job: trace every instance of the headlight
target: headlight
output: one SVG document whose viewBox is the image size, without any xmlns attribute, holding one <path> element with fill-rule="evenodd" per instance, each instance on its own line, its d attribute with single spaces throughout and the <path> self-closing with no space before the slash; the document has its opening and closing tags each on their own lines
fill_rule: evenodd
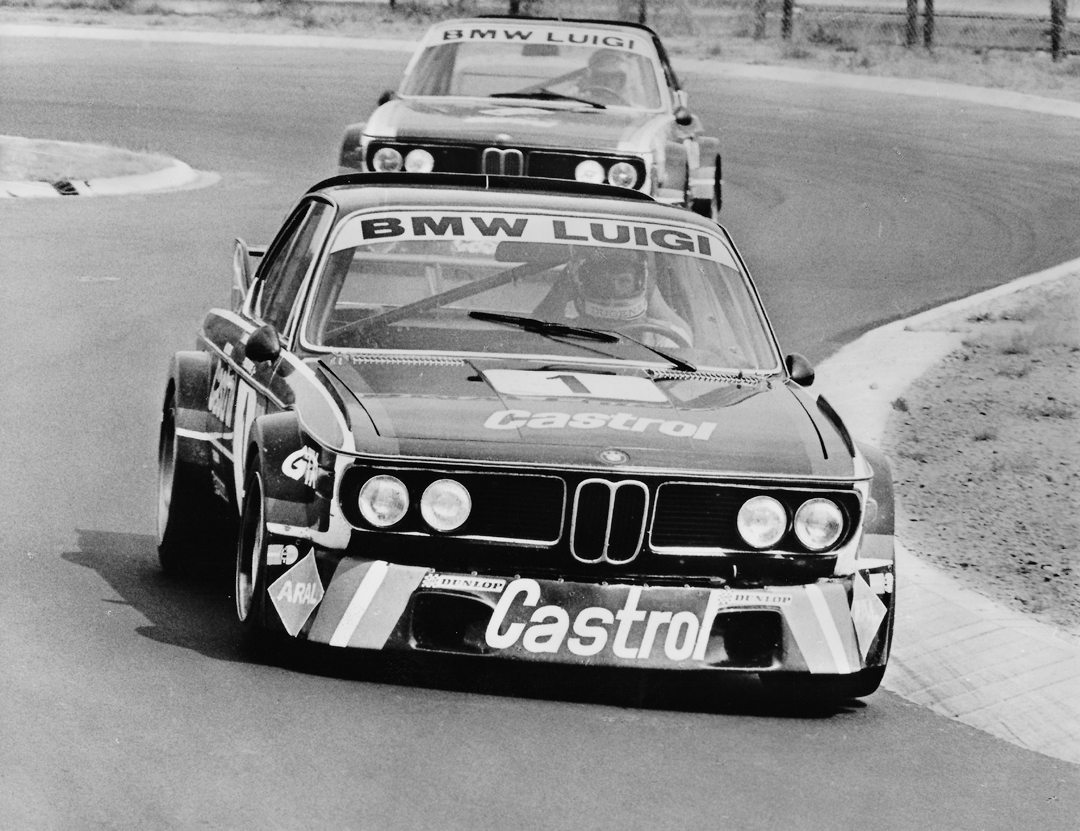
<svg viewBox="0 0 1080 831">
<path fill-rule="evenodd" d="M 433 171 L 434 165 L 434 159 L 432 154 L 428 151 L 421 148 L 411 150 L 406 156 L 404 163 L 405 170 L 409 172 L 419 172 L 424 173 Z"/>
<path fill-rule="evenodd" d="M 844 525 L 843 515 L 837 504 L 828 499 L 816 498 L 804 502 L 796 512 L 794 520 L 794 531 L 800 542 L 810 551 L 822 551 L 833 545 L 841 536 Z"/>
<path fill-rule="evenodd" d="M 752 498 L 742 505 L 737 515 L 737 527 L 740 534 L 747 544 L 756 549 L 764 549 L 775 545 L 784 535 L 787 525 L 787 515 L 781 503 L 773 497 L 761 495 Z"/>
<path fill-rule="evenodd" d="M 402 167 L 402 157 L 399 151 L 393 148 L 387 147 L 383 147 L 376 151 L 373 157 L 372 166 L 375 171 L 382 172 L 393 172 L 400 171 Z"/>
<path fill-rule="evenodd" d="M 637 173 L 632 164 L 625 162 L 616 162 L 610 169 L 608 173 L 608 180 L 610 184 L 621 187 L 628 188 L 634 188 L 638 182 Z"/>
<path fill-rule="evenodd" d="M 362 515 L 371 525 L 381 528 L 392 526 L 403 518 L 409 506 L 409 496 L 405 485 L 396 477 L 385 475 L 377 475 L 365 482 L 358 495 L 358 504 Z"/>
<path fill-rule="evenodd" d="M 425 490 L 421 498 L 420 507 L 422 516 L 429 526 L 438 531 L 451 531 L 461 526 L 469 517 L 471 510 L 471 498 L 466 488 L 455 480 L 441 479 L 430 484 Z"/>
<path fill-rule="evenodd" d="M 602 184 L 605 180 L 605 172 L 603 166 L 598 162 L 594 160 L 586 160 L 579 163 L 575 169 L 575 180 L 597 184 Z"/>
</svg>

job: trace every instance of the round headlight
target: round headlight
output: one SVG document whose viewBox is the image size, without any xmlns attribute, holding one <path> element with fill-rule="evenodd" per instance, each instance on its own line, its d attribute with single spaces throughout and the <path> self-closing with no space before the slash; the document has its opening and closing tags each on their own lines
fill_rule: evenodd
<svg viewBox="0 0 1080 831">
<path fill-rule="evenodd" d="M 381 528 L 392 526 L 403 518 L 409 506 L 409 496 L 406 486 L 396 477 L 385 475 L 377 475 L 366 481 L 360 490 L 358 497 L 359 508 L 364 519 L 372 525 Z"/>
<path fill-rule="evenodd" d="M 383 147 L 376 151 L 373 157 L 372 164 L 374 170 L 378 172 L 393 172 L 400 171 L 402 167 L 402 157 L 399 151 L 390 147 Z"/>
<path fill-rule="evenodd" d="M 411 150 L 406 156 L 404 163 L 405 170 L 409 172 L 418 172 L 422 173 L 431 172 L 434 167 L 434 156 L 428 151 L 421 148 Z"/>
<path fill-rule="evenodd" d="M 575 180 L 589 183 L 602 184 L 605 179 L 605 172 L 603 166 L 598 162 L 594 160 L 586 160 L 579 163 L 575 169 Z"/>
<path fill-rule="evenodd" d="M 610 184 L 621 187 L 628 188 L 633 188 L 637 185 L 638 179 L 637 173 L 632 164 L 625 162 L 616 162 L 610 169 L 608 173 L 608 180 Z"/>
<path fill-rule="evenodd" d="M 828 499 L 816 498 L 804 502 L 796 512 L 794 520 L 794 531 L 800 542 L 810 551 L 822 551 L 833 545 L 842 535 L 844 524 L 843 515 L 837 504 Z"/>
<path fill-rule="evenodd" d="M 466 488 L 455 480 L 441 479 L 430 484 L 425 490 L 421 498 L 420 505 L 421 514 L 429 526 L 438 531 L 451 531 L 461 526 L 469 517 L 472 505 L 471 498 Z"/>
<path fill-rule="evenodd" d="M 761 495 L 752 498 L 743 504 L 738 513 L 737 520 L 738 531 L 747 544 L 756 549 L 764 549 L 775 545 L 784 535 L 787 525 L 787 515 L 781 503 L 773 497 Z"/>
</svg>

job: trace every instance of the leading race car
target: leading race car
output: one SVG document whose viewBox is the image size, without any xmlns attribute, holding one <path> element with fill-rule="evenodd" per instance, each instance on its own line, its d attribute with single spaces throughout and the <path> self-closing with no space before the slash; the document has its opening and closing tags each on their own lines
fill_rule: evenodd
<svg viewBox="0 0 1080 831">
<path fill-rule="evenodd" d="M 856 445 L 829 403 L 804 391 L 814 375 L 804 358 L 782 355 L 745 267 L 726 230 L 703 218 L 609 186 L 474 175 L 359 174 L 322 181 L 303 196 L 265 252 L 237 242 L 233 308 L 209 311 L 193 350 L 177 353 L 168 372 L 160 432 L 159 554 L 165 568 L 182 571 L 203 555 L 222 557 L 234 537 L 236 610 L 240 628 L 257 646 L 288 638 L 345 648 L 499 657 L 521 661 L 753 673 L 778 689 L 830 698 L 867 695 L 879 685 L 888 659 L 894 613 L 893 509 L 889 466 L 879 452 Z"/>
<path fill-rule="evenodd" d="M 386 92 L 366 122 L 348 125 L 340 152 L 340 172 L 363 171 L 457 172 L 546 177 L 610 184 L 647 193 L 664 202 L 683 206 L 716 219 L 723 201 L 719 139 L 706 133 L 699 119 L 688 109 L 688 101 L 657 34 L 645 25 L 606 21 L 505 17 L 483 17 L 439 22 L 426 33 L 408 64 L 397 92 Z"/>
</svg>

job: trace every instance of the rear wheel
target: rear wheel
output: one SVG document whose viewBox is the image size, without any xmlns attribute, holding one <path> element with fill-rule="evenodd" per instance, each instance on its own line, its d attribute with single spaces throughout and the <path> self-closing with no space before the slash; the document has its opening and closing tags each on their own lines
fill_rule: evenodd
<svg viewBox="0 0 1080 831">
<path fill-rule="evenodd" d="M 222 519 L 222 512 L 211 491 L 208 471 L 201 466 L 185 461 L 180 457 L 177 437 L 175 397 L 170 390 L 162 415 L 159 439 L 158 507 L 157 518 L 159 560 L 164 571 L 173 574 L 186 573 L 213 560 L 228 545 L 229 531 Z"/>
</svg>

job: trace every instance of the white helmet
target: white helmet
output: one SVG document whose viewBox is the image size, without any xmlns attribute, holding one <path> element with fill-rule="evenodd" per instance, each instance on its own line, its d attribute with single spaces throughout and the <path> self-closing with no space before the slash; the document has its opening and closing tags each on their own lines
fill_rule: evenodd
<svg viewBox="0 0 1080 831">
<path fill-rule="evenodd" d="M 571 260 L 572 277 L 576 293 L 576 301 L 579 313 L 597 319 L 611 321 L 634 321 L 645 316 L 647 308 L 647 264 L 643 253 L 617 248 L 586 248 Z"/>
</svg>

